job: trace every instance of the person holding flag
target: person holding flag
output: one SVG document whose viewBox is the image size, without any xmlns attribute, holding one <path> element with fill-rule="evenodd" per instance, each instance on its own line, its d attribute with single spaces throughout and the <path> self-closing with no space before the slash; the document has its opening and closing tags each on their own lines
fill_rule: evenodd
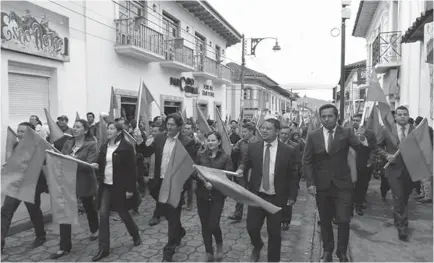
<svg viewBox="0 0 434 263">
<path fill-rule="evenodd" d="M 138 152 L 142 153 L 144 157 L 149 157 L 155 153 L 155 165 L 154 178 L 155 182 L 153 187 L 158 196 L 161 196 L 161 191 L 164 196 L 177 193 L 167 193 L 162 191 L 168 191 L 168 189 L 163 189 L 163 179 L 167 176 L 172 176 L 168 168 L 176 149 L 177 140 L 179 141 L 193 160 L 195 156 L 195 150 L 194 141 L 181 133 L 183 122 L 181 115 L 177 113 L 173 113 L 166 116 L 165 125 L 168 133 L 159 133 L 152 138 L 143 142 L 143 143 L 138 146 Z M 175 251 L 176 247 L 180 245 L 182 239 L 186 233 L 184 228 L 182 227 L 180 219 L 182 207 L 182 201 L 175 207 L 169 204 L 158 202 L 157 205 L 157 209 L 162 212 L 156 213 L 159 215 L 164 215 L 168 221 L 168 241 L 163 250 L 163 261 L 171 262 Z M 181 199 L 189 184 L 188 180 L 183 186 L 183 191 L 180 193 Z"/>
<path fill-rule="evenodd" d="M 43 215 L 40 207 L 41 201 L 40 195 L 44 192 L 48 192 L 48 188 L 44 174 L 41 171 L 36 187 L 35 196 L 35 200 L 34 204 L 32 203 L 24 202 L 30 216 L 30 219 L 34 227 L 36 238 L 32 244 L 32 248 L 40 247 L 46 240 L 46 233 L 44 228 Z M 3 204 L 1 208 L 1 251 L 3 251 L 5 244 L 5 238 L 7 235 L 14 215 L 16 211 L 21 203 L 21 200 L 6 195 Z M 16 136 L 18 140 L 12 147 L 15 149 L 19 142 L 18 141 L 22 140 L 25 133 L 27 129 L 31 129 L 35 130 L 35 128 L 31 123 L 27 122 L 23 122 L 18 125 L 17 132 Z"/>
<path fill-rule="evenodd" d="M 82 203 L 87 217 L 90 230 L 90 240 L 96 240 L 98 237 L 99 224 L 97 211 L 93 202 L 97 189 L 95 174 L 93 169 L 86 165 L 79 164 L 76 171 L 77 185 L 76 192 Z M 72 131 L 73 138 L 72 138 L 65 142 L 61 151 L 62 154 L 67 155 L 79 160 L 89 163 L 89 164 L 96 164 L 98 156 L 97 142 L 91 134 L 90 131 L 88 122 L 86 120 L 80 119 L 75 121 Z M 50 256 L 50 259 L 57 259 L 65 255 L 69 254 L 72 246 L 71 239 L 71 224 L 60 224 L 60 249 L 55 253 Z M 98 166 L 94 165 L 94 169 Z"/>
<path fill-rule="evenodd" d="M 92 259 L 92 261 L 98 261 L 108 256 L 110 248 L 110 225 L 109 223 L 110 211 L 116 211 L 124 223 L 129 233 L 133 237 L 134 246 L 141 245 L 141 240 L 138 227 L 128 211 L 136 206 L 137 199 L 132 196 L 138 193 L 136 187 L 136 162 L 134 150 L 134 146 L 125 140 L 122 125 L 118 123 L 108 123 L 108 142 L 102 146 L 99 154 L 97 168 L 98 166 L 99 191 L 98 189 L 99 211 L 100 222 L 99 245 L 98 253 Z"/>
<path fill-rule="evenodd" d="M 197 189 L 196 191 L 198 212 L 202 228 L 202 233 L 206 254 L 206 262 L 221 261 L 223 257 L 223 241 L 222 232 L 220 226 L 220 220 L 223 210 L 226 196 L 216 189 L 213 189 L 211 184 L 207 182 L 198 174 L 196 178 L 197 182 Z M 223 151 L 222 146 L 222 137 L 220 133 L 216 131 L 212 131 L 207 134 L 207 143 L 206 150 L 197 154 L 196 164 L 216 169 L 232 171 L 232 164 L 230 156 Z M 216 242 L 216 255 L 214 255 L 212 240 L 213 235 Z"/>
</svg>

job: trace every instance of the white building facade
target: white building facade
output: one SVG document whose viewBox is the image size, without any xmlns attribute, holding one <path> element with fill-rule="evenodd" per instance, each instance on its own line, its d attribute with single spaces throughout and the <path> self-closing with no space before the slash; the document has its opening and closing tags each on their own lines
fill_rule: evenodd
<svg viewBox="0 0 434 263">
<path fill-rule="evenodd" d="M 414 118 L 418 116 L 427 117 L 431 126 L 433 121 L 432 108 L 432 88 L 432 72 L 430 75 L 430 66 L 432 70 L 432 58 L 429 64 L 427 60 L 428 50 L 422 32 L 422 37 L 406 37 L 410 30 L 416 31 L 424 28 L 424 24 L 432 21 L 433 1 L 394 1 L 388 0 L 386 1 L 361 1 L 353 31 L 353 36 L 366 38 L 367 44 L 367 69 L 368 73 L 376 72 L 391 106 L 392 110 L 401 105 L 407 106 L 410 112 L 410 116 Z"/>
<path fill-rule="evenodd" d="M 224 63 L 224 51 L 228 47 L 241 41 L 241 36 L 216 10 L 205 1 L 38 1 L 33 3 L 26 1 L 1 1 L 2 14 L 1 87 L 1 122 L 3 139 L 8 125 L 14 128 L 19 122 L 28 121 L 30 115 L 35 114 L 45 123 L 44 108 L 49 110 L 53 118 L 63 114 L 74 120 L 76 111 L 84 117 L 87 112 L 108 112 L 111 87 L 114 88 L 124 116 L 133 119 L 140 81 L 144 82 L 156 100 L 150 109 L 152 117 L 160 115 L 159 104 L 162 114 L 182 111 L 185 107 L 188 117 L 196 115 L 195 104 L 200 104 L 206 115 L 214 119 L 214 106 L 220 107 L 223 117 L 226 113 L 226 88 L 232 83 L 232 72 Z"/>
</svg>

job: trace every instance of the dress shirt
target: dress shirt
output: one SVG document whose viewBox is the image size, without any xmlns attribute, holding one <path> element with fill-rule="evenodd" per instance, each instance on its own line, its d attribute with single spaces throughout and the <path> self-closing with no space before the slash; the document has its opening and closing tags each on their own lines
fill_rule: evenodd
<svg viewBox="0 0 434 263">
<path fill-rule="evenodd" d="M 107 147 L 106 158 L 106 162 L 104 174 L 104 184 L 111 185 L 113 185 L 113 154 L 114 152 L 118 147 L 120 143 L 120 141 L 116 142 L 118 143 L 112 144 L 109 143 Z"/>
<path fill-rule="evenodd" d="M 410 124 L 408 124 L 404 126 L 402 126 L 398 124 L 396 124 L 397 130 L 399 136 L 398 136 L 401 143 L 401 139 L 407 137 L 408 135 L 409 130 L 410 126 Z M 405 127 L 405 130 L 404 135 L 406 136 L 403 136 L 402 131 L 402 127 Z"/>
<path fill-rule="evenodd" d="M 264 190 L 262 181 L 261 180 L 260 192 L 270 195 L 274 195 L 275 193 L 274 179 L 275 173 L 275 168 L 277 152 L 278 143 L 278 139 L 276 138 L 273 142 L 269 143 L 271 144 L 270 148 L 270 155 L 269 176 L 269 187 L 268 192 Z M 264 159 L 265 153 L 267 146 L 268 143 L 264 141 L 263 159 Z"/>
<path fill-rule="evenodd" d="M 161 169 L 160 178 L 164 178 L 167 168 L 169 164 L 172 153 L 173 150 L 176 144 L 176 140 L 178 139 L 179 133 L 176 136 L 172 137 L 167 137 L 166 141 L 164 145 L 162 156 L 161 166 L 160 171 Z"/>
<path fill-rule="evenodd" d="M 325 148 L 327 152 L 329 152 L 328 145 L 329 129 L 325 128 L 326 127 L 321 128 L 323 129 L 323 133 L 325 141 Z M 332 137 L 334 139 L 336 131 L 336 127 L 338 126 L 336 126 L 333 128 Z"/>
</svg>

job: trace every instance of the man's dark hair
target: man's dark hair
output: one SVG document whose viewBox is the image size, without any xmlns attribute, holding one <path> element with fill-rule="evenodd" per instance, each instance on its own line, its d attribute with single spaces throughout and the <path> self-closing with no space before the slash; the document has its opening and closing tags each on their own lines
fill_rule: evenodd
<svg viewBox="0 0 434 263">
<path fill-rule="evenodd" d="M 86 120 L 82 119 L 79 119 L 74 122 L 79 122 L 81 123 L 83 127 L 86 132 L 85 133 L 85 139 L 93 139 L 93 137 L 90 132 L 90 128 L 89 124 Z"/>
<path fill-rule="evenodd" d="M 37 115 L 31 115 L 30 118 L 32 117 L 36 117 L 35 118 L 38 124 L 42 126 L 42 123 Z"/>
<path fill-rule="evenodd" d="M 319 113 L 320 118 L 321 116 L 322 110 L 327 109 L 328 109 L 332 108 L 334 113 L 337 118 L 339 113 L 338 114 L 338 110 L 337 107 L 332 104 L 325 104 L 321 106 L 318 111 Z"/>
<path fill-rule="evenodd" d="M 29 122 L 22 122 L 17 126 L 26 126 L 34 130 L 35 130 L 35 126 Z"/>
<path fill-rule="evenodd" d="M 159 132 L 163 132 L 164 131 L 164 127 L 161 125 L 155 124 L 157 123 L 152 123 L 151 128 L 158 128 Z"/>
<path fill-rule="evenodd" d="M 130 122 L 126 119 L 124 121 L 124 125 L 130 126 Z"/>
<path fill-rule="evenodd" d="M 119 118 L 115 118 L 114 121 L 115 122 L 117 123 L 118 122 L 123 119 Z"/>
<path fill-rule="evenodd" d="M 213 126 L 215 122 L 213 120 L 209 119 L 208 118 L 207 122 L 209 126 Z"/>
<path fill-rule="evenodd" d="M 176 113 L 172 113 L 168 115 L 166 119 L 164 124 L 165 124 L 166 127 L 167 125 L 168 120 L 172 118 L 177 126 L 180 127 L 183 125 L 183 120 L 180 114 Z"/>
<path fill-rule="evenodd" d="M 160 117 L 162 120 L 162 117 L 160 116 L 156 116 L 155 118 L 154 116 L 153 122 L 156 122 Z"/>
<path fill-rule="evenodd" d="M 231 124 L 235 122 L 235 124 L 237 124 L 239 123 L 235 120 L 231 120 L 230 123 Z"/>
<path fill-rule="evenodd" d="M 362 114 L 356 114 L 352 117 L 355 118 L 362 118 Z"/>
<path fill-rule="evenodd" d="M 271 118 L 269 118 L 264 121 L 267 122 L 272 123 L 274 127 L 276 130 L 280 130 L 280 122 L 278 120 Z"/>
<path fill-rule="evenodd" d="M 245 123 L 242 125 L 242 128 L 248 129 L 250 131 L 255 131 L 255 125 L 254 127 L 253 123 L 249 122 Z"/>
<path fill-rule="evenodd" d="M 409 111 L 407 107 L 403 106 L 399 106 L 398 109 L 397 107 L 395 111 L 397 114 L 398 110 L 403 110 L 407 111 L 408 114 L 409 112 Z"/>
<path fill-rule="evenodd" d="M 91 115 L 92 115 L 92 116 L 95 120 L 95 116 L 93 112 L 88 112 L 86 115 L 86 116 Z"/>
</svg>

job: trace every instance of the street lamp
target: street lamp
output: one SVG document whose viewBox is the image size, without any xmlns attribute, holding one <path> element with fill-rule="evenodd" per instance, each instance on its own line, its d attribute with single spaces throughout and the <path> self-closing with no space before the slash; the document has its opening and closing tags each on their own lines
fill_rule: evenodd
<svg viewBox="0 0 434 263">
<path fill-rule="evenodd" d="M 341 70 L 340 89 L 340 119 L 342 124 L 344 121 L 344 108 L 345 104 L 344 100 L 345 88 L 345 35 L 346 37 L 345 28 L 345 21 L 350 18 L 351 14 L 350 9 L 351 0 L 342 0 L 342 13 L 341 20 L 342 18 L 341 27 L 341 65 L 340 72 Z"/>
<path fill-rule="evenodd" d="M 242 36 L 242 47 L 241 70 L 240 74 L 241 90 L 240 103 L 240 107 L 242 114 L 244 114 L 244 110 L 243 112 L 244 107 L 243 103 L 244 93 L 244 81 L 245 61 L 245 56 L 246 40 L 244 34 Z M 255 51 L 257 46 L 262 40 L 267 39 L 273 39 L 276 41 L 275 44 L 272 49 L 274 51 L 278 51 L 282 50 L 278 43 L 278 39 L 274 37 L 265 37 L 263 38 L 251 38 L 251 42 L 250 55 L 256 56 L 255 55 Z M 242 121 L 244 117 L 240 115 L 241 121 Z"/>
</svg>

